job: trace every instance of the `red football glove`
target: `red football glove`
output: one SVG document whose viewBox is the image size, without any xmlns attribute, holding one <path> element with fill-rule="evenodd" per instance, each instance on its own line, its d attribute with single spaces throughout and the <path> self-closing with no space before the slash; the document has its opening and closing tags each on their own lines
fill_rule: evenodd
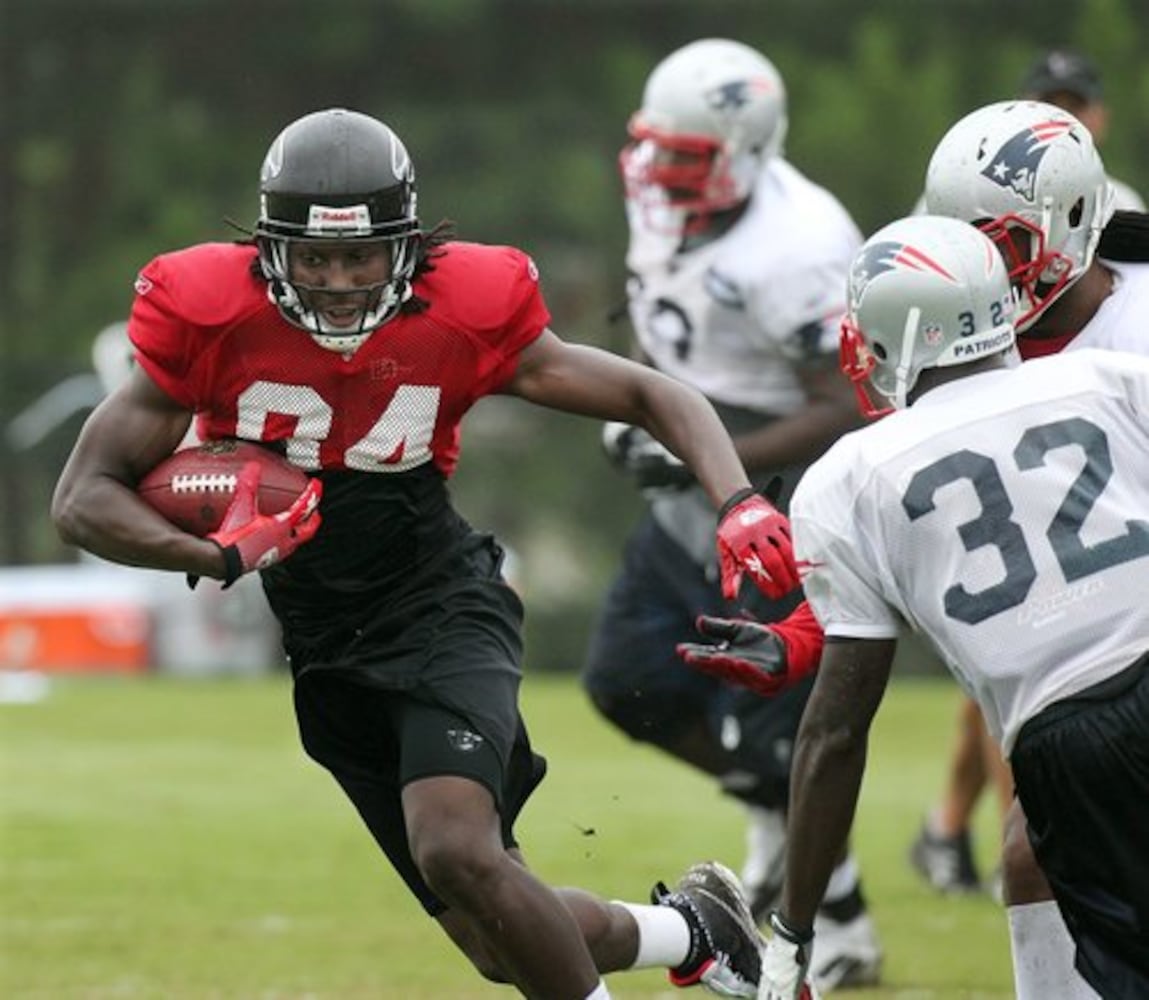
<svg viewBox="0 0 1149 1000">
<path fill-rule="evenodd" d="M 819 663 L 824 642 L 822 631 L 808 604 L 803 602 L 786 620 L 768 626 L 748 619 L 739 620 L 700 616 L 696 622 L 697 631 L 713 643 L 681 643 L 676 646 L 677 653 L 688 665 L 733 684 L 747 688 L 764 697 L 772 697 L 793 686 L 816 669 Z"/>
<path fill-rule="evenodd" d="M 314 536 L 322 521 L 316 509 L 322 493 L 322 483 L 314 477 L 289 509 L 273 515 L 260 514 L 258 510 L 258 491 L 261 469 L 256 462 L 245 464 L 238 478 L 235 497 L 228 508 L 219 529 L 206 537 L 222 548 L 225 560 L 224 587 L 229 586 L 245 573 L 266 568 L 286 558 Z"/>
<path fill-rule="evenodd" d="M 739 491 L 727 500 L 720 512 L 717 536 L 723 594 L 727 600 L 736 600 L 744 571 L 767 597 L 777 600 L 800 585 L 794 559 L 788 519 L 751 487 Z"/>
</svg>

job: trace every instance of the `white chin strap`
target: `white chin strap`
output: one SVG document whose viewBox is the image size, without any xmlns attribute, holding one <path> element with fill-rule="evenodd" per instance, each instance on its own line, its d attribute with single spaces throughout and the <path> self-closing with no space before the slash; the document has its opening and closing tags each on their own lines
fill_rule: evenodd
<svg viewBox="0 0 1149 1000">
<path fill-rule="evenodd" d="M 400 293 L 391 282 L 384 291 L 379 305 L 376 309 L 364 314 L 360 332 L 344 333 L 325 324 L 322 318 L 312 311 L 300 312 L 308 326 L 308 331 L 315 342 L 325 349 L 341 353 L 352 353 L 364 344 L 374 332 L 396 314 L 400 305 L 412 294 L 410 285 L 404 282 Z"/>
<path fill-rule="evenodd" d="M 351 354 L 358 350 L 370 337 L 376 328 L 372 328 L 361 333 L 340 335 L 329 335 L 322 333 L 311 332 L 310 335 L 315 343 L 324 349 L 343 354 Z"/>
</svg>

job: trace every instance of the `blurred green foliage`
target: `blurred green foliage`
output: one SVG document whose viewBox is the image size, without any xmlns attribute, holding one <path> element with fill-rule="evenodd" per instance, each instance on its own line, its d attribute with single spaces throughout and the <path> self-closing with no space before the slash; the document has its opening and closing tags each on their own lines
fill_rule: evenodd
<svg viewBox="0 0 1149 1000">
<path fill-rule="evenodd" d="M 90 343 L 97 330 L 127 314 L 135 270 L 157 253 L 196 241 L 232 238 L 226 217 L 247 225 L 255 215 L 257 170 L 268 143 L 284 124 L 309 110 L 343 104 L 382 117 L 404 137 L 416 160 L 423 220 L 455 219 L 464 238 L 517 244 L 537 257 L 559 334 L 625 352 L 630 332 L 606 317 L 622 296 L 625 236 L 615 160 L 647 73 L 665 53 L 698 36 L 733 36 L 759 47 L 777 63 L 788 84 L 791 114 L 788 155 L 802 170 L 837 193 L 867 232 L 908 211 L 918 196 L 928 154 L 950 123 L 975 106 L 1010 95 L 1036 52 L 1052 45 L 1079 46 L 1102 65 L 1115 126 L 1103 149 L 1111 172 L 1145 191 L 1149 182 L 1149 5 L 1142 0 L 786 0 L 353 0 L 324 5 L 276 0 L 7 0 L 0 27 L 3 86 L 0 200 L 4 294 L 0 298 L 0 427 L 62 378 L 88 368 Z M 577 665 L 587 624 L 640 502 L 599 458 L 596 426 L 506 401 L 482 402 L 465 434 L 465 455 L 456 488 L 464 511 L 498 531 L 520 552 L 536 659 L 559 668 Z M 27 452 L 1 442 L 0 563 L 68 559 L 46 521 L 47 497 L 83 415 L 79 413 Z"/>
</svg>

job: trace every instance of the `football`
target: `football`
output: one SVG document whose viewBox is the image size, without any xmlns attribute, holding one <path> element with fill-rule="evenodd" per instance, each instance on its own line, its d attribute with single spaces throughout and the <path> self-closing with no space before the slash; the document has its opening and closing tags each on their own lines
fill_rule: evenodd
<svg viewBox="0 0 1149 1000">
<path fill-rule="evenodd" d="M 139 496 L 161 515 L 184 531 L 203 537 L 219 528 L 226 510 L 234 498 L 238 475 L 248 462 L 257 462 L 261 470 L 258 494 L 258 507 L 262 514 L 275 514 L 287 509 L 308 484 L 309 475 L 270 449 L 251 442 L 235 440 L 219 440 L 206 442 L 177 451 L 161 462 L 142 479 L 137 488 Z"/>
</svg>

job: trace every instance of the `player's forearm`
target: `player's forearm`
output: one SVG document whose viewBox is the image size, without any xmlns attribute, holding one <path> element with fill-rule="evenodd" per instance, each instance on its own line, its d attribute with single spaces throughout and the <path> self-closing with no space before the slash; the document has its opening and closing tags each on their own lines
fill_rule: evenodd
<svg viewBox="0 0 1149 1000">
<path fill-rule="evenodd" d="M 732 441 L 713 407 L 701 394 L 681 386 L 682 391 L 669 400 L 662 398 L 651 410 L 646 429 L 678 456 L 690 468 L 717 509 L 736 492 L 749 486 L 749 479 Z"/>
<path fill-rule="evenodd" d="M 96 477 L 91 480 L 67 484 L 58 489 L 52 505 L 52 519 L 62 540 L 101 558 L 126 565 L 182 572 L 222 579 L 224 574 L 223 556 L 218 545 L 181 531 L 155 512 L 119 482 L 103 477 Z"/>
<path fill-rule="evenodd" d="M 856 409 L 845 410 L 835 401 L 814 404 L 793 415 L 778 418 L 762 428 L 736 436 L 735 445 L 744 467 L 751 473 L 774 471 L 784 466 L 794 464 L 806 464 L 816 459 L 839 436 L 857 425 Z"/>
<path fill-rule="evenodd" d="M 811 929 L 815 914 L 852 824 L 864 770 L 866 754 L 866 738 L 845 730 L 812 732 L 804 723 L 799 735 L 793 766 L 788 829 L 785 884 L 781 900 L 781 911 L 790 925 L 803 929 Z"/>
</svg>

